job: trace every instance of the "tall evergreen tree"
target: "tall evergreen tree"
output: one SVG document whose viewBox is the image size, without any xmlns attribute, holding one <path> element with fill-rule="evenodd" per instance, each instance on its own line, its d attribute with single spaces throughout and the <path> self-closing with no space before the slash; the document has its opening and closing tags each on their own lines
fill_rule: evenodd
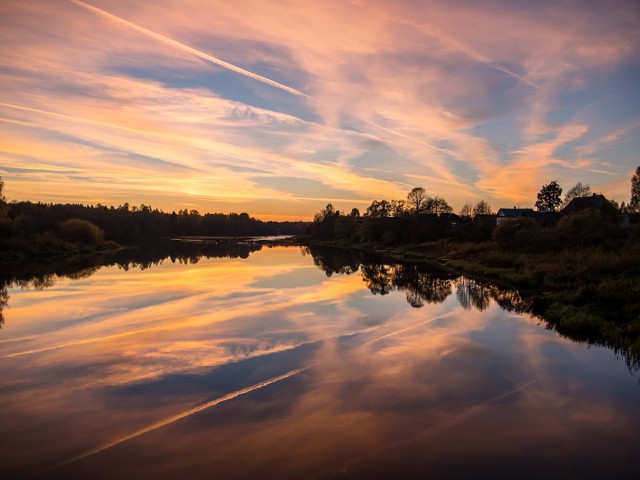
<svg viewBox="0 0 640 480">
<path fill-rule="evenodd" d="M 640 212 L 640 166 L 638 166 L 635 171 L 634 175 L 632 176 L 631 183 L 631 198 L 628 206 L 630 211 L 635 212 Z"/>
<path fill-rule="evenodd" d="M 3 194 L 4 182 L 1 176 L 0 179 L 0 219 L 4 218 L 7 214 L 8 209 L 7 207 L 6 200 Z"/>
</svg>

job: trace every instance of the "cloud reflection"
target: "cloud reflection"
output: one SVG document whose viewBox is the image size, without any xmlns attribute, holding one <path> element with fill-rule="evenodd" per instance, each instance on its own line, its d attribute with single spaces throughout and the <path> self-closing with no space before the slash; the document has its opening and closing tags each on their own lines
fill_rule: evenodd
<svg viewBox="0 0 640 480">
<path fill-rule="evenodd" d="M 628 408 L 637 390 L 621 362 L 611 371 L 612 352 L 575 344 L 535 324 L 529 317 L 507 313 L 498 304 L 519 305 L 517 292 L 500 293 L 482 284 L 427 273 L 407 266 L 376 267 L 372 276 L 363 261 L 340 252 L 301 255 L 299 249 L 278 247 L 253 250 L 245 257 L 213 256 L 196 262 L 135 261 L 140 268 L 109 266 L 81 270 L 92 274 L 52 279 L 44 289 L 8 287 L 10 306 L 2 333 L 3 374 L 0 430 L 9 448 L 3 452 L 2 472 L 17 477 L 44 470 L 43 477 L 87 478 L 134 477 L 174 478 L 188 470 L 193 478 L 208 478 L 213 473 L 247 479 L 269 472 L 281 478 L 374 478 L 400 472 L 406 476 L 458 469 L 461 477 L 469 464 L 477 474 L 484 474 L 499 466 L 510 473 L 509 462 L 533 455 L 538 461 L 530 474 L 541 475 L 589 459 L 606 444 L 616 445 L 620 470 L 630 464 L 624 458 L 638 443 L 619 440 L 636 437 L 637 409 Z M 87 342 L 10 358 L 12 353 L 75 342 Z M 557 455 L 556 439 L 568 445 L 562 463 L 545 461 Z M 420 308 L 407 302 L 407 291 L 423 299 Z M 369 285 L 374 277 L 379 285 L 385 294 L 372 294 Z M 132 457 L 140 468 L 126 470 Z M 584 438 L 603 439 L 585 445 Z M 592 461 L 593 472 L 603 473 Z"/>
</svg>

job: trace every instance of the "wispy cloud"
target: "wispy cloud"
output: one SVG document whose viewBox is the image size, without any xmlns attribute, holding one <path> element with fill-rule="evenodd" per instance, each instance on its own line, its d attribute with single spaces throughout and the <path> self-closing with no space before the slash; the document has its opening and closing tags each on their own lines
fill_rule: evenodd
<svg viewBox="0 0 640 480">
<path fill-rule="evenodd" d="M 7 40 L 0 43 L 3 65 L 0 71 L 0 156 L 3 166 L 48 171 L 79 171 L 74 176 L 12 171 L 6 174 L 6 194 L 17 200 L 150 203 L 168 210 L 196 206 L 201 210 L 241 210 L 267 217 L 308 218 L 339 190 L 341 209 L 378 198 L 400 198 L 420 180 L 430 193 L 444 196 L 455 208 L 470 200 L 485 198 L 493 204 L 532 201 L 541 184 L 556 178 L 564 185 L 581 180 L 598 187 L 620 182 L 636 161 L 630 153 L 639 142 L 628 133 L 639 117 L 629 108 L 637 98 L 634 59 L 640 49 L 640 35 L 628 25 L 638 14 L 630 1 L 623 0 L 576 9 L 570 5 L 531 9 L 524 4 L 491 0 L 482 8 L 469 0 L 450 5 L 431 2 L 280 2 L 268 6 L 257 0 L 217 3 L 177 0 L 150 3 L 69 1 L 55 4 L 40 0 L 27 3 L 10 0 L 0 5 L 0 26 Z M 281 178 L 309 179 L 327 190 L 304 196 Z M 594 170 L 605 170 L 617 178 L 602 180 Z M 178 175 L 171 165 L 186 169 Z"/>
<path fill-rule="evenodd" d="M 161 34 L 155 32 L 98 8 L 78 0 L 68 0 L 73 3 L 105 19 L 113 22 L 118 25 L 125 26 L 165 44 L 176 48 L 208 62 L 217 65 L 234 72 L 280 89 L 297 96 L 307 97 L 306 94 L 295 89 L 249 71 L 201 51 Z"/>
</svg>

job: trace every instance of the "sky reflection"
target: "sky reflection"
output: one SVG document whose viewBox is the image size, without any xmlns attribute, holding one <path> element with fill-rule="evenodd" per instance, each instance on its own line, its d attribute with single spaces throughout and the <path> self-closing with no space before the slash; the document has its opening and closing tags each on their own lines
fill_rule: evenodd
<svg viewBox="0 0 640 480">
<path fill-rule="evenodd" d="M 459 295 L 462 279 L 451 280 L 450 293 L 437 302 L 410 303 L 407 289 L 372 295 L 365 271 L 349 275 L 323 272 L 297 249 L 277 247 L 252 253 L 247 259 L 211 258 L 189 265 L 167 262 L 145 270 L 106 267 L 81 280 L 60 279 L 44 290 L 10 288 L 5 324 L 0 332 L 1 384 L 0 432 L 5 446 L 0 454 L 0 472 L 14 479 L 42 471 L 42 478 L 211 478 L 382 478 L 416 476 L 554 478 L 597 478 L 636 471 L 639 464 L 636 453 L 640 415 L 638 382 L 610 350 L 573 343 L 536 324 L 528 316 L 509 313 L 482 295 Z M 397 266 L 389 269 L 399 275 L 407 273 Z"/>
</svg>

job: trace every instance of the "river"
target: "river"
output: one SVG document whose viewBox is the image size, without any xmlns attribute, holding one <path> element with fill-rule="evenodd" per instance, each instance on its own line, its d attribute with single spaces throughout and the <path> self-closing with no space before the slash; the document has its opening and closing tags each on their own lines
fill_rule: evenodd
<svg viewBox="0 0 640 480">
<path fill-rule="evenodd" d="M 176 252 L 127 261 L 125 251 L 117 259 L 67 267 L 29 279 L 17 277 L 6 283 L 0 344 L 0 474 L 2 478 L 133 479 L 268 478 L 287 479 L 420 478 L 616 478 L 640 472 L 640 389 L 638 373 L 614 350 L 565 339 L 527 312 L 526 301 L 515 292 L 415 265 L 367 261 L 344 253 L 313 252 L 303 248 L 246 244 L 223 250 Z"/>
</svg>

